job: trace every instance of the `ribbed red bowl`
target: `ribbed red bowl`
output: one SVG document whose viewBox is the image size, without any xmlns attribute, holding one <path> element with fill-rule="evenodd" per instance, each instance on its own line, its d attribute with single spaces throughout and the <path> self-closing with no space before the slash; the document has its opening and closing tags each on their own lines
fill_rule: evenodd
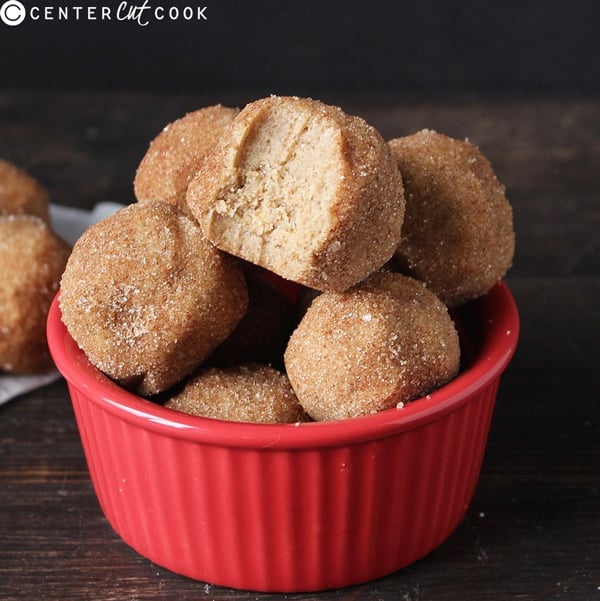
<svg viewBox="0 0 600 601">
<path fill-rule="evenodd" d="M 214 584 L 258 591 L 298 592 L 341 587 L 374 579 L 402 568 L 436 548 L 451 534 L 466 512 L 478 479 L 500 376 L 508 364 L 517 344 L 519 325 L 517 309 L 508 288 L 501 282 L 485 297 L 464 307 L 458 315 L 463 347 L 471 357 L 457 378 L 426 398 L 375 415 L 343 421 L 292 425 L 266 425 L 235 423 L 197 417 L 173 411 L 129 393 L 91 366 L 62 324 L 56 298 L 48 318 L 48 341 L 55 363 L 67 381 L 92 481 L 106 518 L 122 539 L 146 558 L 177 573 Z"/>
</svg>

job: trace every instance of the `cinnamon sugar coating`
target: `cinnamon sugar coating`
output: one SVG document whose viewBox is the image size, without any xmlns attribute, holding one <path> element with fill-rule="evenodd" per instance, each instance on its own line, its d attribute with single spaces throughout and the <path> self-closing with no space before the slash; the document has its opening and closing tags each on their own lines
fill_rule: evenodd
<svg viewBox="0 0 600 601">
<path fill-rule="evenodd" d="M 61 282 L 60 306 L 63 320 L 68 330 L 93 365 L 128 388 L 144 395 L 151 395 L 165 390 L 191 373 L 234 329 L 247 308 L 247 291 L 243 276 L 235 261 L 214 248 L 204 237 L 198 225 L 174 206 L 156 202 L 146 202 L 131 205 L 89 228 L 76 243 Z"/>
<path fill-rule="evenodd" d="M 239 111 L 233 108 L 216 105 L 191 112 L 169 124 L 152 140 L 146 153 L 139 165 L 134 180 L 134 192 L 138 201 L 160 201 L 179 206 L 184 212 L 188 212 L 185 197 L 188 183 L 195 174 L 204 158 L 217 142 L 225 128 Z"/>
<path fill-rule="evenodd" d="M 458 334 L 445 306 L 423 283 L 399 274 L 380 271 L 344 293 L 326 292 L 315 298 L 289 341 L 285 354 L 286 371 L 298 398 L 305 411 L 315 420 L 336 420 L 362 416 L 408 402 L 429 392 L 452 379 L 459 370 L 460 354 Z"/>
<path fill-rule="evenodd" d="M 68 245 L 54 234 L 45 222 L 36 216 L 21 214 L 0 217 L 0 370 L 15 373 L 39 373 L 48 371 L 53 365 L 46 343 L 46 318 L 50 305 L 59 286 L 60 279 L 70 251 Z"/>
<path fill-rule="evenodd" d="M 249 363 L 226 368 L 204 368 L 192 379 L 188 382 L 180 393 L 170 399 L 165 406 L 169 408 L 199 416 L 232 421 L 260 423 L 296 423 L 307 419 L 286 376 L 272 367 L 255 363 Z"/>
<path fill-rule="evenodd" d="M 376 270 L 392 256 L 399 241 L 404 208 L 402 182 L 389 148 L 375 129 L 359 117 L 346 115 L 341 109 L 307 98 L 271 96 L 248 104 L 230 124 L 188 187 L 187 204 L 209 239 L 219 248 L 270 270 L 287 279 L 321 290 L 343 290 L 360 281 Z"/>
<path fill-rule="evenodd" d="M 457 306 L 485 294 L 508 270 L 512 262 L 514 251 L 514 237 L 512 211 L 506 196 L 504 187 L 498 180 L 490 164 L 477 147 L 465 141 L 456 140 L 430 130 L 423 130 L 413 135 L 389 141 L 402 176 L 405 188 L 406 210 L 401 239 L 395 257 L 409 273 L 422 280 L 449 306 Z"/>
<path fill-rule="evenodd" d="M 49 224 L 49 193 L 41 184 L 24 170 L 8 161 L 0 159 L 0 216 L 12 214 L 27 214 L 37 216 Z"/>
</svg>

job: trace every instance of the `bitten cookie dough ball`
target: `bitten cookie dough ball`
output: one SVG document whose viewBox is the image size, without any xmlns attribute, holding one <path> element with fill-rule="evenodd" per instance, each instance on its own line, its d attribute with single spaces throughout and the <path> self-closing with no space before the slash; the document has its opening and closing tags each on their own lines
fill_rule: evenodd
<svg viewBox="0 0 600 601">
<path fill-rule="evenodd" d="M 234 329 L 247 308 L 247 292 L 243 275 L 233 259 L 214 248 L 205 238 L 197 224 L 170 204 L 149 202 L 132 204 L 89 228 L 76 243 L 61 282 L 60 306 L 65 326 L 93 365 L 128 388 L 144 395 L 159 393 L 177 383 L 192 372 Z"/>
<path fill-rule="evenodd" d="M 341 109 L 310 99 L 271 96 L 248 104 L 231 123 L 188 187 L 187 203 L 209 239 L 219 248 L 266 268 L 285 278 L 321 290 L 344 290 L 376 270 L 392 256 L 399 240 L 404 208 L 402 182 L 389 148 L 375 129 L 358 117 L 346 115 Z"/>
<path fill-rule="evenodd" d="M 504 276 L 512 263 L 515 242 L 511 207 L 505 196 L 505 190 L 496 177 L 489 162 L 474 145 L 428 130 L 423 130 L 413 135 L 395 139 L 389 142 L 402 175 L 406 198 L 406 211 L 401 240 L 395 256 L 411 275 L 422 280 L 449 306 L 456 306 L 483 295 Z"/>
<path fill-rule="evenodd" d="M 40 218 L 28 215 L 8 215 L 0 218 L 0 370 L 16 373 L 35 373 L 47 371 L 53 366 L 46 343 L 46 319 L 49 308 L 58 287 L 70 250 L 66 243 L 56 236 Z"/>
<path fill-rule="evenodd" d="M 238 366 L 226 368 L 212 368 L 202 369 L 197 376 L 188 382 L 182 391 L 167 402 L 166 406 L 172 409 L 200 416 L 232 421 L 262 423 L 296 423 L 307 419 L 291 387 L 287 377 L 282 373 L 271 367 L 254 363 L 249 363 Z"/>
<path fill-rule="evenodd" d="M 420 397 L 452 379 L 459 370 L 460 354 L 458 334 L 445 306 L 422 282 L 395 273 L 377 272 L 362 283 L 343 293 L 323 293 L 314 300 L 290 340 L 285 353 L 285 364 L 288 376 L 303 408 L 315 420 L 337 420 L 371 414 Z"/>
<path fill-rule="evenodd" d="M 240 110 L 219 105 L 215 105 L 192 112 L 166 126 L 163 130 L 151 143 L 137 170 L 134 181 L 134 192 L 138 201 L 163 201 L 180 207 L 184 212 L 188 212 L 185 196 L 189 182 L 195 174 L 204 158 L 217 142 L 226 127 Z"/>
<path fill-rule="evenodd" d="M 42 185 L 25 171 L 7 161 L 0 159 L 0 216 L 12 214 L 27 214 L 37 216 L 49 224 L 49 193 Z"/>
</svg>

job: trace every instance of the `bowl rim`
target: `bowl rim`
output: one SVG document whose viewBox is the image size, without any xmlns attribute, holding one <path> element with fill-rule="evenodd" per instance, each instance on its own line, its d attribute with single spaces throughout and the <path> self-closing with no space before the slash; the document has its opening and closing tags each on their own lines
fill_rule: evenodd
<svg viewBox="0 0 600 601">
<path fill-rule="evenodd" d="M 60 290 L 56 295 L 49 310 L 47 325 L 48 344 L 56 366 L 71 388 L 77 390 L 92 402 L 114 415 L 141 428 L 177 438 L 220 446 L 262 449 L 317 448 L 357 443 L 389 436 L 421 426 L 458 409 L 496 380 L 506 368 L 516 349 L 520 328 L 518 311 L 510 290 L 504 282 L 499 282 L 484 296 L 467 304 L 457 311 L 459 317 L 477 315 L 476 321 L 485 326 L 479 350 L 469 366 L 450 382 L 428 395 L 414 400 L 400 408 L 387 409 L 372 415 L 334 421 L 287 424 L 259 424 L 228 421 L 192 415 L 170 409 L 126 390 L 91 365 L 77 344 L 71 337 L 61 319 L 59 303 Z"/>
</svg>

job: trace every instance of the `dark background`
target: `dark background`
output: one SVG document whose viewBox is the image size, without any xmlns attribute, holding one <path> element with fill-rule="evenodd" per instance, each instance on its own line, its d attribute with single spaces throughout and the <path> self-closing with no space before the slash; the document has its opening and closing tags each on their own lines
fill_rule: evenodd
<svg viewBox="0 0 600 601">
<path fill-rule="evenodd" d="M 207 6 L 205 22 L 153 22 L 143 28 L 131 22 L 81 21 L 26 22 L 15 28 L 0 23 L 0 66 L 2 87 L 51 90 L 132 91 L 205 94 L 233 91 L 257 96 L 270 93 L 312 95 L 333 93 L 432 96 L 462 94 L 503 95 L 551 95 L 596 94 L 600 91 L 599 54 L 600 3 L 590 0 L 485 1 L 479 0 L 346 1 L 214 0 L 171 0 L 161 6 Z M 57 6 L 117 6 L 120 2 L 56 0 L 45 4 Z M 42 3 L 24 0 L 26 7 Z"/>
</svg>

